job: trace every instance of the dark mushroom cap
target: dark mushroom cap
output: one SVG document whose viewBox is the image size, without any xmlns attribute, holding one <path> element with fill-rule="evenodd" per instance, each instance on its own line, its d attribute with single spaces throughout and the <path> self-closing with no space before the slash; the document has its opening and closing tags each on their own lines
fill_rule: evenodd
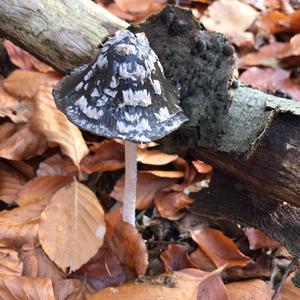
<svg viewBox="0 0 300 300">
<path fill-rule="evenodd" d="M 147 142 L 159 139 L 177 129 L 181 124 L 187 120 L 179 106 L 178 96 L 174 88 L 164 75 L 163 70 L 157 56 L 151 48 L 144 33 L 134 34 L 127 30 L 123 30 L 118 32 L 104 44 L 99 54 L 91 64 L 82 66 L 74 70 L 57 84 L 53 92 L 54 98 L 57 106 L 68 118 L 72 122 L 81 128 L 94 134 L 111 138 L 119 138 L 137 142 Z"/>
</svg>

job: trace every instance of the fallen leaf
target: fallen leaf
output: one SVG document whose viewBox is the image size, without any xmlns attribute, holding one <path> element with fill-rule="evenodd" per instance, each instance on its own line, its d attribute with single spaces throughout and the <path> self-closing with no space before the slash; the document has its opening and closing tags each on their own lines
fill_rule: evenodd
<svg viewBox="0 0 300 300">
<path fill-rule="evenodd" d="M 7 248 L 0 248 L 0 278 L 4 275 L 8 275 L 21 276 L 22 274 L 23 269 L 23 265 L 19 256 L 19 253 L 15 250 Z"/>
<path fill-rule="evenodd" d="M 215 265 L 213 263 L 207 256 L 200 248 L 198 248 L 190 254 L 188 258 L 189 258 L 190 263 L 192 266 L 193 267 L 203 271 L 210 272 L 216 269 Z"/>
<path fill-rule="evenodd" d="M 208 299 L 229 300 L 225 287 L 222 290 L 222 282 L 213 280 L 219 277 L 220 270 L 214 273 L 208 273 L 193 269 L 186 269 L 184 270 L 174 272 L 174 275 L 162 274 L 154 277 L 150 277 L 148 282 L 147 280 L 140 282 L 129 282 L 115 288 L 106 288 L 93 295 L 87 295 L 87 300 L 105 300 L 109 299 L 120 300 L 126 299 L 137 300 L 155 299 L 166 300 L 180 299 L 189 300 L 200 300 Z M 208 298 L 207 295 L 213 295 L 218 293 L 219 298 Z M 170 285 L 175 283 L 175 286 Z"/>
<path fill-rule="evenodd" d="M 294 100 L 300 101 L 300 89 L 298 85 L 294 84 L 290 78 L 290 71 L 285 70 L 278 68 L 273 69 L 269 68 L 264 68 L 264 69 L 256 67 L 251 67 L 240 76 L 240 80 L 247 84 L 248 84 L 263 91 L 271 90 L 274 91 L 280 90 L 292 96 Z"/>
<path fill-rule="evenodd" d="M 82 282 L 80 280 L 76 279 L 67 279 L 59 281 L 58 281 L 56 285 L 54 287 L 54 291 L 55 299 L 58 300 L 68 300 L 69 298 L 68 299 L 69 295 L 71 297 L 73 293 L 79 292 L 82 286 Z M 73 299 L 76 300 L 80 298 L 78 298 Z"/>
<path fill-rule="evenodd" d="M 169 192 L 161 191 L 155 195 L 155 205 L 158 211 L 162 217 L 169 219 L 177 219 L 177 218 L 178 213 L 184 208 L 188 208 L 187 207 L 192 204 L 193 200 L 188 197 L 185 193 L 181 192 Z"/>
<path fill-rule="evenodd" d="M 165 165 L 170 163 L 174 161 L 178 158 L 178 154 L 166 154 L 159 150 L 151 150 L 137 148 L 137 162 L 140 162 L 144 164 L 155 165 Z"/>
<path fill-rule="evenodd" d="M 4 140 L 9 137 L 16 131 L 17 127 L 14 123 L 8 122 L 6 122 L 0 125 L 0 143 Z"/>
<path fill-rule="evenodd" d="M 18 47 L 10 41 L 8 40 L 4 40 L 3 44 L 9 56 L 11 62 L 15 65 L 21 69 L 26 70 L 33 70 L 35 69 L 43 73 L 54 71 L 52 68 L 45 64 L 40 61 L 31 55 L 26 51 Z"/>
<path fill-rule="evenodd" d="M 23 206 L 34 203 L 34 202 L 38 202 L 45 207 L 49 204 L 51 198 L 55 193 L 66 185 L 72 182 L 73 178 L 69 176 L 50 175 L 46 176 L 37 177 L 31 180 L 25 184 L 19 192 L 17 202 L 19 206 Z"/>
<path fill-rule="evenodd" d="M 85 156 L 81 162 L 80 166 L 83 171 L 89 174 L 94 172 L 98 172 L 113 171 L 118 170 L 124 168 L 125 164 L 124 147 L 123 145 L 115 141 L 111 140 L 105 140 L 101 143 L 98 143 L 93 145 L 90 149 L 92 154 Z"/>
<path fill-rule="evenodd" d="M 226 264 L 228 269 L 235 266 L 244 266 L 253 261 L 252 259 L 246 256 L 239 251 L 237 247 L 232 240 L 224 235 L 221 231 L 211 228 L 206 228 L 199 230 L 191 231 L 191 236 L 194 241 L 198 244 L 201 249 L 217 267 L 222 266 Z"/>
<path fill-rule="evenodd" d="M 33 103 L 29 99 L 25 99 L 21 100 L 12 96 L 5 91 L 4 90 L 0 83 L 0 117 L 7 117 L 11 119 L 16 124 L 28 122 L 31 117 L 33 113 Z"/>
<path fill-rule="evenodd" d="M 115 2 L 123 11 L 131 13 L 139 13 L 145 11 L 147 11 L 155 0 L 115 0 Z"/>
<path fill-rule="evenodd" d="M 292 281 L 292 279 L 295 275 L 295 273 L 291 273 L 287 279 L 286 280 L 281 291 L 279 296 L 279 300 L 288 300 L 299 299 L 300 297 L 300 289 L 296 287 Z"/>
<path fill-rule="evenodd" d="M 99 250 L 95 256 L 90 259 L 90 260 L 74 273 L 73 272 L 72 277 L 81 279 L 86 278 L 87 282 L 97 291 L 103 288 L 110 286 L 116 286 L 126 281 L 126 276 L 120 263 L 116 256 L 112 252 L 109 247 L 103 245 Z"/>
<path fill-rule="evenodd" d="M 154 198 L 156 192 L 162 189 L 175 183 L 175 180 L 171 178 L 163 178 L 152 175 L 153 174 L 143 173 L 139 171 L 137 177 L 137 196 L 136 205 L 137 209 L 147 209 L 152 207 Z M 111 196 L 118 201 L 123 201 L 123 194 L 124 190 L 125 176 L 122 176 L 117 182 L 114 187 L 113 191 L 111 192 Z"/>
<path fill-rule="evenodd" d="M 237 282 L 234 282 L 226 285 L 230 299 L 231 300 L 241 300 L 239 299 L 248 300 L 269 300 L 271 299 L 274 292 L 267 284 L 267 283 L 259 279 L 255 279 L 251 280 Z M 288 298 L 289 300 L 293 299 L 297 299 L 295 298 Z"/>
<path fill-rule="evenodd" d="M 121 213 L 119 207 L 112 212 L 106 214 L 107 232 L 105 239 L 108 243 L 110 248 L 117 257 L 122 264 L 126 264 L 131 268 L 135 270 L 138 275 L 143 275 L 146 271 L 148 264 L 148 255 L 146 246 L 144 241 L 142 237 L 138 232 L 136 228 L 131 225 L 127 223 L 122 221 Z"/>
<path fill-rule="evenodd" d="M 16 276 L 8 276 L 2 275 L 4 276 L 0 276 L 0 288 L 1 292 L 0 299 L 3 300 L 14 300 L 18 299 L 27 300 L 55 300 L 52 286 L 50 278 L 35 278 Z"/>
<path fill-rule="evenodd" d="M 4 79 L 3 84 L 4 88 L 11 96 L 16 97 L 23 97 L 32 98 L 36 95 L 39 90 L 41 86 L 53 87 L 60 77 L 57 73 L 51 73 L 45 74 L 37 72 L 22 70 L 14 70 L 8 77 Z"/>
<path fill-rule="evenodd" d="M 54 156 L 49 157 L 40 163 L 37 170 L 36 171 L 36 175 L 39 176 L 55 175 L 68 176 L 76 176 L 77 172 L 77 169 L 71 160 L 67 157 L 63 157 L 59 154 L 52 155 Z"/>
<path fill-rule="evenodd" d="M 42 85 L 35 97 L 35 111 L 32 118 L 32 125 L 46 137 L 47 141 L 56 143 L 60 146 L 62 153 L 70 157 L 79 170 L 79 164 L 82 159 L 89 151 L 85 142 L 79 129 L 68 120 L 65 115 L 56 108 L 52 94 L 52 86 Z"/>
<path fill-rule="evenodd" d="M 3 161 L 0 161 L 0 199 L 6 203 L 10 204 L 17 200 L 17 196 L 19 192 L 27 181 L 26 177 L 24 176 L 19 172 L 10 166 L 10 165 Z"/>
<path fill-rule="evenodd" d="M 208 8 L 205 12 L 204 16 L 202 16 L 200 20 L 208 30 L 220 32 L 224 33 L 226 35 L 235 35 L 236 32 L 242 32 L 249 28 L 259 14 L 255 9 L 248 5 L 237 0 L 219 0 L 213 2 Z"/>
<path fill-rule="evenodd" d="M 250 250 L 254 250 L 264 248 L 276 248 L 280 246 L 280 243 L 270 238 L 262 232 L 260 230 L 253 228 L 244 228 L 245 234 L 249 242 L 249 246 Z"/>
<path fill-rule="evenodd" d="M 46 140 L 44 138 L 39 132 L 32 130 L 29 126 L 25 125 L 25 126 L 21 127 L 13 134 L 8 138 L 4 140 L 0 143 L 0 157 L 12 160 L 25 160 L 41 154 L 46 150 L 47 146 Z"/>
<path fill-rule="evenodd" d="M 276 11 L 271 11 L 260 15 L 258 19 L 257 19 L 255 23 L 257 28 L 261 31 L 268 33 L 266 34 L 271 34 L 283 32 L 293 33 L 295 34 L 300 33 L 300 29 L 299 25 L 300 19 L 300 9 L 290 14 L 287 14 L 282 12 Z"/>
<path fill-rule="evenodd" d="M 173 243 L 175 244 L 169 244 L 166 250 L 163 251 L 160 255 L 160 257 L 164 263 L 166 273 L 167 272 L 169 272 L 183 269 L 192 267 L 188 259 L 188 254 L 185 246 L 184 245 L 180 245 Z"/>
<path fill-rule="evenodd" d="M 42 211 L 39 232 L 39 240 L 44 250 L 47 254 L 58 266 L 64 270 L 70 266 L 70 271 L 76 270 L 93 257 L 103 242 L 103 238 L 106 230 L 105 226 L 103 210 L 93 192 L 84 185 L 75 181 L 60 189 L 52 196 L 50 204 Z"/>
<path fill-rule="evenodd" d="M 36 203 L 22 207 L 18 207 L 11 210 L 4 210 L 0 212 L 0 245 L 4 247 L 22 248 L 24 250 L 31 249 L 37 245 L 38 241 L 38 230 L 41 211 L 44 208 L 37 203 Z"/>
</svg>

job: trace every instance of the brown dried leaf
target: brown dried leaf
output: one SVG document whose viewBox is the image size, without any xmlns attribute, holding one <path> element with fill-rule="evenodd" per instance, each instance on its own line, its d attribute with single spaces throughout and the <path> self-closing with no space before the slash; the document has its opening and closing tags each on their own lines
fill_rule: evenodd
<svg viewBox="0 0 300 300">
<path fill-rule="evenodd" d="M 109 171 L 113 171 L 118 170 L 124 168 L 125 164 L 124 147 L 123 145 L 115 141 L 109 140 L 105 140 L 101 143 L 98 143 L 93 145 L 90 149 L 92 154 L 85 156 L 81 162 L 80 166 L 83 171 L 89 174 L 95 172 L 103 171 L 101 172 Z"/>
<path fill-rule="evenodd" d="M 154 165 L 165 165 L 170 163 L 174 161 L 178 158 L 178 154 L 166 154 L 159 150 L 150 150 L 137 148 L 137 161 L 145 164 Z"/>
<path fill-rule="evenodd" d="M 57 81 L 60 77 L 56 73 L 52 73 L 44 74 L 37 72 L 21 70 L 15 70 L 3 81 L 3 85 L 5 89 L 8 93 L 14 97 L 24 97 L 31 98 L 35 96 L 39 90 L 41 86 L 54 86 Z"/>
<path fill-rule="evenodd" d="M 41 206 L 37 203 L 22 207 L 18 207 L 8 211 L 6 210 L 0 212 L 0 245 L 5 247 L 9 247 L 27 249 L 31 249 L 38 244 L 38 231 L 40 216 L 43 206 Z"/>
<path fill-rule="evenodd" d="M 47 73 L 48 72 L 53 71 L 53 69 L 47 65 L 41 62 L 27 52 L 22 49 L 18 47 L 8 40 L 4 40 L 3 44 L 7 51 L 10 59 L 12 63 L 19 67 L 20 69 L 29 70 L 33 70 L 35 69 L 43 73 Z"/>
<path fill-rule="evenodd" d="M 11 119 L 15 124 L 28 122 L 32 115 L 33 111 L 33 103 L 29 100 L 20 100 L 12 96 L 5 91 L 0 84 L 0 117 L 7 117 Z"/>
<path fill-rule="evenodd" d="M 39 240 L 44 250 L 50 258 L 61 268 L 64 270 L 70 266 L 70 271 L 77 269 L 89 260 L 97 251 L 102 244 L 105 231 L 104 212 L 93 192 L 84 185 L 75 181 L 60 189 L 52 196 L 50 204 L 42 211 L 39 232 Z"/>
<path fill-rule="evenodd" d="M 111 249 L 104 245 L 99 250 L 96 255 L 92 258 L 71 276 L 82 279 L 86 277 L 87 281 L 95 290 L 99 290 L 108 286 L 115 286 L 125 282 L 126 280 L 126 276 L 120 263 L 116 256 L 112 253 Z"/>
<path fill-rule="evenodd" d="M 79 168 L 79 164 L 82 159 L 89 151 L 85 142 L 79 129 L 68 120 L 63 113 L 56 108 L 52 94 L 52 86 L 42 85 L 35 97 L 35 111 L 32 120 L 32 122 L 36 129 L 43 133 L 48 141 L 56 143 L 60 146 L 62 153 L 70 157 L 76 166 Z"/>
<path fill-rule="evenodd" d="M 221 32 L 228 36 L 234 35 L 238 32 L 243 32 L 250 27 L 250 26 L 259 14 L 255 9 L 248 5 L 237 0 L 219 0 L 212 3 L 208 8 L 205 13 L 200 20 L 208 30 Z"/>
<path fill-rule="evenodd" d="M 253 250 L 264 248 L 277 248 L 280 244 L 280 243 L 274 240 L 273 240 L 259 230 L 254 228 L 245 228 L 244 230 L 246 235 L 249 242 L 249 247 L 252 251 Z"/>
<path fill-rule="evenodd" d="M 12 160 L 25 160 L 41 154 L 46 150 L 47 146 L 46 140 L 44 138 L 39 132 L 32 130 L 29 126 L 25 125 L 25 126 L 21 127 L 12 135 L 8 138 L 4 140 L 0 144 L 0 157 Z"/>
<path fill-rule="evenodd" d="M 162 178 L 146 173 L 138 172 L 137 179 L 137 199 L 136 203 L 137 209 L 147 209 L 153 207 L 153 200 L 156 192 L 162 189 L 175 183 L 175 179 L 166 178 Z M 125 177 L 123 175 L 117 182 L 112 192 L 111 193 L 111 197 L 115 198 L 118 201 L 123 201 L 123 197 Z"/>
<path fill-rule="evenodd" d="M 142 237 L 138 232 L 136 228 L 129 224 L 122 221 L 121 213 L 119 208 L 118 208 L 111 212 L 106 215 L 107 229 L 107 233 L 105 238 L 114 254 L 115 254 L 121 263 L 127 265 L 131 268 L 135 270 L 138 275 L 143 275 L 146 271 L 148 264 L 148 255 L 146 246 L 144 241 Z"/>
<path fill-rule="evenodd" d="M 291 279 L 294 277 L 295 273 L 291 273 L 288 278 L 287 278 L 283 287 L 280 293 L 279 300 L 288 300 L 299 299 L 300 297 L 300 289 L 296 287 L 295 286 Z"/>
<path fill-rule="evenodd" d="M 0 278 L 4 275 L 9 275 L 20 276 L 22 275 L 23 265 L 19 256 L 19 253 L 15 250 L 7 248 L 0 248 Z"/>
<path fill-rule="evenodd" d="M 76 176 L 77 172 L 77 169 L 71 160 L 67 157 L 62 157 L 60 154 L 56 154 L 46 159 L 40 163 L 38 168 L 36 172 L 37 176 L 59 175 L 64 176 Z"/>
<path fill-rule="evenodd" d="M 51 197 L 60 189 L 66 185 L 72 182 L 72 177 L 68 176 L 51 175 L 47 176 L 36 177 L 25 184 L 19 192 L 17 202 L 19 206 L 23 206 L 37 202 L 38 202 L 45 207 L 49 204 Z"/>
<path fill-rule="evenodd" d="M 130 282 L 113 289 L 111 288 L 106 288 L 93 295 L 87 295 L 87 300 L 103 300 L 112 299 L 117 300 L 132 299 L 130 300 L 153 299 L 168 300 L 172 299 L 197 300 L 203 299 L 211 300 L 215 299 L 222 300 L 229 300 L 223 284 L 219 276 L 220 270 L 210 273 L 201 272 L 201 271 L 193 269 L 186 269 L 181 271 L 176 271 L 173 275 L 163 274 L 149 278 L 144 278 L 144 282 L 141 283 L 137 282 Z M 175 283 L 175 287 L 169 284 L 165 282 Z M 217 295 L 217 297 L 213 298 L 212 295 Z"/>
<path fill-rule="evenodd" d="M 18 299 L 27 300 L 55 300 L 52 286 L 50 278 L 35 278 L 15 276 L 0 276 L 0 288 L 1 292 L 0 299 L 3 300 L 14 300 Z"/>
<path fill-rule="evenodd" d="M 253 280 L 242 281 L 238 282 L 234 282 L 226 285 L 227 290 L 231 300 L 241 300 L 239 299 L 248 300 L 269 300 L 271 299 L 274 292 L 267 284 L 267 283 L 261 280 L 257 279 L 253 279 Z M 294 298 L 289 298 L 289 300 L 293 299 Z"/>
<path fill-rule="evenodd" d="M 8 122 L 7 122 L 0 125 L 0 143 L 4 140 L 9 137 L 16 131 L 17 127 L 15 124 Z"/>
<path fill-rule="evenodd" d="M 260 15 L 255 24 L 258 29 L 265 32 L 269 34 L 272 34 L 282 32 L 294 33 L 295 34 L 300 33 L 300 28 L 299 24 L 300 20 L 300 9 L 290 14 L 286 14 L 278 11 L 271 11 Z"/>
<path fill-rule="evenodd" d="M 0 199 L 5 202 L 9 204 L 10 204 L 16 200 L 19 192 L 27 181 L 25 177 L 19 172 L 3 161 L 0 161 Z"/>
<path fill-rule="evenodd" d="M 292 96 L 296 100 L 300 101 L 300 90 L 299 86 L 293 83 L 290 78 L 290 71 L 285 70 L 277 68 L 276 69 L 266 68 L 251 67 L 240 76 L 240 80 L 255 87 L 264 91 L 271 90 L 273 91 L 280 90 Z"/>
<path fill-rule="evenodd" d="M 180 210 L 187 207 L 193 202 L 185 193 L 181 192 L 167 192 L 163 191 L 156 194 L 155 199 L 155 205 L 161 216 L 165 218 L 171 219 L 177 219 L 178 214 Z"/>
<path fill-rule="evenodd" d="M 169 244 L 166 250 L 163 251 L 160 255 L 160 257 L 164 263 L 166 273 L 167 272 L 169 272 L 183 269 L 192 267 L 188 259 L 188 256 L 186 248 L 184 245 L 173 244 Z"/>
<path fill-rule="evenodd" d="M 237 247 L 231 239 L 227 237 L 220 231 L 215 229 L 209 228 L 204 228 L 206 229 L 191 231 L 191 236 L 194 241 L 198 244 L 201 249 L 214 263 L 218 267 L 222 266 L 226 264 L 228 269 L 235 266 L 244 266 L 253 261 L 252 259 L 246 256 L 239 251 Z"/>
<path fill-rule="evenodd" d="M 200 248 L 197 248 L 196 250 L 192 252 L 189 256 L 189 260 L 191 264 L 193 267 L 203 271 L 210 272 L 216 269 L 215 265 L 213 263 L 207 256 Z"/>
</svg>

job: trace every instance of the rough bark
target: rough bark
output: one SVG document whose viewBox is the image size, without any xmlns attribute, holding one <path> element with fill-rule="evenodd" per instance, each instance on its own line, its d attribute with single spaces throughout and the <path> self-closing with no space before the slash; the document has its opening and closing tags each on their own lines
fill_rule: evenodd
<svg viewBox="0 0 300 300">
<path fill-rule="evenodd" d="M 98 50 L 99 45 L 111 34 L 117 30 L 125 28 L 129 26 L 128 24 L 113 15 L 93 2 L 88 0 L 32 0 L 28 1 L 16 0 L 0 0 L 0 32 L 7 38 L 61 72 L 66 72 L 71 69 L 80 64 L 90 61 Z"/>
<path fill-rule="evenodd" d="M 277 200 L 284 201 L 300 206 L 299 184 L 300 180 L 300 163 L 299 119 L 300 110 L 299 103 L 283 98 L 261 92 L 246 86 L 238 85 L 238 81 L 232 78 L 232 73 L 235 66 L 233 49 L 221 34 L 206 32 L 192 17 L 188 11 L 168 7 L 160 16 L 154 16 L 146 23 L 130 29 L 134 31 L 145 31 L 153 48 L 157 53 L 163 64 L 166 76 L 172 80 L 180 89 L 183 108 L 190 121 L 185 127 L 161 141 L 162 147 L 170 151 L 180 152 L 192 157 L 206 160 L 225 173 L 241 180 L 246 187 Z M 125 28 L 128 24 L 112 16 L 96 5 L 86 0 L 71 1 L 67 0 L 33 0 L 29 1 L 13 0 L 0 0 L 0 31 L 7 37 L 56 69 L 65 73 L 70 69 L 93 58 L 99 45 L 108 35 L 121 28 Z"/>
</svg>

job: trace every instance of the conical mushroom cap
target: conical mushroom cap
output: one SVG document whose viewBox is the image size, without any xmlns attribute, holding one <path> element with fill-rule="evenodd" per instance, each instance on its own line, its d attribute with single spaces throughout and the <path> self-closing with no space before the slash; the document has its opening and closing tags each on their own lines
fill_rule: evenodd
<svg viewBox="0 0 300 300">
<path fill-rule="evenodd" d="M 181 124 L 187 120 L 179 106 L 178 96 L 174 88 L 164 76 L 163 69 L 154 51 L 150 48 L 149 43 L 144 33 L 134 34 L 127 30 L 123 30 L 118 32 L 105 43 L 96 59 L 90 64 L 79 67 L 66 77 L 55 87 L 53 94 L 57 107 L 62 110 L 69 120 L 81 128 L 97 135 L 112 138 L 119 138 L 137 142 L 147 142 L 159 139 L 177 129 Z"/>
</svg>

